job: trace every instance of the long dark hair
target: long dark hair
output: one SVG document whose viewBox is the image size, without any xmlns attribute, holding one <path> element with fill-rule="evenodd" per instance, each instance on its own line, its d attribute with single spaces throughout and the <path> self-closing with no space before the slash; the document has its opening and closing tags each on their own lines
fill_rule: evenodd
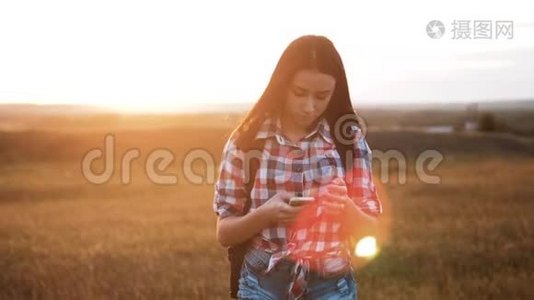
<svg viewBox="0 0 534 300">
<path fill-rule="evenodd" d="M 298 38 L 291 42 L 282 54 L 277 64 L 268 84 L 261 97 L 230 135 L 236 137 L 236 147 L 246 151 L 254 147 L 254 138 L 265 119 L 279 112 L 283 108 L 288 86 L 297 72 L 306 69 L 313 69 L 332 76 L 336 79 L 335 89 L 329 104 L 321 117 L 325 117 L 330 127 L 331 133 L 344 164 L 347 168 L 353 161 L 347 162 L 347 157 L 353 157 L 353 132 L 338 131 L 334 128 L 351 128 L 337 122 L 341 119 L 357 123 L 358 118 L 352 106 L 344 67 L 340 56 L 332 42 L 324 36 L 306 35 Z"/>
</svg>

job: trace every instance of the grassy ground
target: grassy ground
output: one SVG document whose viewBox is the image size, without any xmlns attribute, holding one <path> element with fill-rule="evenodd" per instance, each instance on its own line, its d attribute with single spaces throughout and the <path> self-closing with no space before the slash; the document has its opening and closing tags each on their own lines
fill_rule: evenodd
<svg viewBox="0 0 534 300">
<path fill-rule="evenodd" d="M 0 170 L 0 299 L 226 299 L 228 270 L 224 249 L 217 244 L 214 231 L 216 218 L 211 207 L 213 189 L 211 184 L 194 185 L 187 182 L 180 167 L 188 148 L 203 148 L 218 160 L 223 141 L 223 133 L 215 130 L 126 133 L 117 134 L 119 155 L 130 147 L 139 146 L 143 158 L 135 163 L 130 185 L 120 184 L 120 172 L 115 172 L 110 182 L 99 186 L 89 183 L 83 178 L 80 168 L 80 153 L 103 145 L 103 134 L 45 138 L 6 135 L 0 136 L 0 152 L 4 158 Z M 432 174 L 441 175 L 441 183 L 436 185 L 426 184 L 416 179 L 412 167 L 408 171 L 406 184 L 398 184 L 392 174 L 390 182 L 382 184 L 380 191 L 387 211 L 380 253 L 372 262 L 356 270 L 360 299 L 534 299 L 534 263 L 534 181 L 534 157 L 527 151 L 514 150 L 507 156 L 505 147 L 494 151 L 480 150 L 479 155 L 472 148 L 464 154 L 461 145 L 446 145 L 445 160 Z M 147 180 L 142 167 L 147 151 L 157 146 L 173 149 L 176 155 L 175 161 L 167 171 L 178 176 L 178 184 L 157 185 Z M 377 134 L 369 140 L 386 150 L 388 139 L 380 140 Z M 419 143 L 431 143 L 436 136 L 426 138 Z M 446 138 L 447 143 L 458 143 L 458 139 Z M 394 141 L 392 146 L 402 148 L 401 141 Z M 201 166 L 196 165 L 194 170 L 201 171 Z"/>
</svg>

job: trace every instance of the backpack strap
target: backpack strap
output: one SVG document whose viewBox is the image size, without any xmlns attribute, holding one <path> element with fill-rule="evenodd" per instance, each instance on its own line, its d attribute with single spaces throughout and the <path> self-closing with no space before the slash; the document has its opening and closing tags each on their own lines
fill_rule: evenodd
<svg viewBox="0 0 534 300">
<path fill-rule="evenodd" d="M 252 200 L 251 197 L 251 192 L 254 185 L 257 172 L 259 168 L 260 162 L 258 159 L 251 159 L 250 168 L 250 176 L 249 180 L 245 182 L 245 189 L 247 197 L 246 200 L 244 208 L 243 214 L 247 214 L 250 209 Z M 257 150 L 263 150 L 265 144 L 265 140 L 264 139 L 260 139 L 258 140 L 254 140 L 254 143 L 252 149 Z"/>
</svg>

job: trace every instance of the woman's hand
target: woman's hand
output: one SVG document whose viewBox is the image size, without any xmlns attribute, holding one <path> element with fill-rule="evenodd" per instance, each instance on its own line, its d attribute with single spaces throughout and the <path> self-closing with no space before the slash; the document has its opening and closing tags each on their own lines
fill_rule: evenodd
<svg viewBox="0 0 534 300">
<path fill-rule="evenodd" d="M 324 208 L 326 213 L 330 215 L 339 215 L 344 211 L 350 200 L 350 199 L 346 185 L 343 179 L 338 177 L 331 183 L 322 188 L 319 194 L 319 198 L 321 199 L 321 203 Z"/>
<path fill-rule="evenodd" d="M 258 208 L 266 219 L 270 227 L 278 223 L 282 224 L 286 226 L 292 225 L 296 220 L 303 207 L 293 207 L 288 204 L 289 199 L 294 195 L 285 191 L 278 193 Z"/>
</svg>

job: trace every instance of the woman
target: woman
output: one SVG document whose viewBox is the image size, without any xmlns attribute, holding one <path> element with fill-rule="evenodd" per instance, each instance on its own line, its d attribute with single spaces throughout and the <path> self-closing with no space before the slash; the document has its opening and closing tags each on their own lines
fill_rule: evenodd
<svg viewBox="0 0 534 300">
<path fill-rule="evenodd" d="M 294 40 L 283 53 L 262 96 L 226 142 L 215 188 L 214 209 L 218 216 L 217 239 L 224 246 L 231 246 L 252 239 L 251 245 L 246 253 L 239 281 L 238 298 L 246 299 L 356 299 L 356 280 L 353 276 L 348 238 L 358 228 L 374 222 L 382 210 L 372 179 L 371 168 L 371 151 L 357 122 L 346 123 L 357 120 L 349 95 L 347 81 L 341 58 L 331 41 L 322 36 L 307 35 Z M 259 158 L 259 166 L 251 184 L 250 210 L 245 213 L 247 198 L 247 183 L 251 158 Z M 288 200 L 295 195 L 314 196 L 314 203 L 296 208 L 288 204 Z M 264 146 L 258 152 L 253 146 L 259 144 Z"/>
</svg>

